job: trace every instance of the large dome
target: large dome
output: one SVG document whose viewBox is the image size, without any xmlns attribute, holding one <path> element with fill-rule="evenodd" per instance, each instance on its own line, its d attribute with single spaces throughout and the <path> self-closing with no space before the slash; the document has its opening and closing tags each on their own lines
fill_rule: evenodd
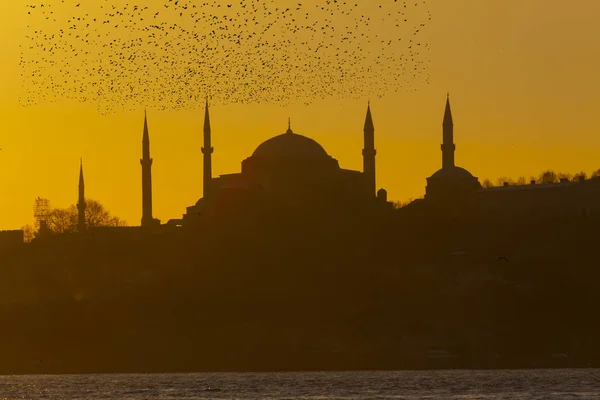
<svg viewBox="0 0 600 400">
<path fill-rule="evenodd" d="M 289 132 L 274 137 L 265 141 L 257 147 L 252 156 L 252 157 L 267 158 L 318 158 L 329 157 L 323 147 L 314 140 L 304 136 L 287 131 Z"/>
</svg>

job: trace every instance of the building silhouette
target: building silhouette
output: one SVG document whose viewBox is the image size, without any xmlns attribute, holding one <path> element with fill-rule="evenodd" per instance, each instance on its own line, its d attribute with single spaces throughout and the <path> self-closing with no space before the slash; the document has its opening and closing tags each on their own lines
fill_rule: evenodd
<svg viewBox="0 0 600 400">
<path fill-rule="evenodd" d="M 478 178 L 473 176 L 468 170 L 455 165 L 455 151 L 456 147 L 454 141 L 454 126 L 450 104 L 449 96 L 448 94 L 446 101 L 442 127 L 443 127 L 443 141 L 441 145 L 442 159 L 442 168 L 437 171 L 427 179 L 425 199 L 437 202 L 451 202 L 464 200 L 464 197 L 469 195 L 475 190 L 482 189 Z"/>
<path fill-rule="evenodd" d="M 600 214 L 600 178 L 582 179 L 575 181 L 564 179 L 555 183 L 538 183 L 534 180 L 528 184 L 520 185 L 509 185 L 507 181 L 500 187 L 483 188 L 477 178 L 466 169 L 456 166 L 454 156 L 456 147 L 454 141 L 454 123 L 448 94 L 443 119 L 442 168 L 428 178 L 424 199 L 412 203 L 430 207 L 424 211 L 426 216 L 428 212 L 439 213 L 484 221 L 491 219 L 516 218 L 526 218 L 587 217 Z"/>
<path fill-rule="evenodd" d="M 259 145 L 251 156 L 242 161 L 241 172 L 212 177 L 211 156 L 214 150 L 211 144 L 211 132 L 208 101 L 205 109 L 204 132 L 204 144 L 202 151 L 204 158 L 204 183 L 203 196 L 196 204 L 189 206 L 181 219 L 169 221 L 168 225 L 194 225 L 207 218 L 215 218 L 223 214 L 243 209 L 250 211 L 252 205 L 259 207 L 269 204 L 278 207 L 287 208 L 291 212 L 309 212 L 335 207 L 369 207 L 376 203 L 375 188 L 375 166 L 374 127 L 369 104 L 367 111 L 364 128 L 364 171 L 357 171 L 341 168 L 338 163 L 317 141 L 293 131 L 290 120 L 286 132 L 269 139 Z M 380 198 L 378 204 L 387 203 L 386 196 Z"/>
</svg>

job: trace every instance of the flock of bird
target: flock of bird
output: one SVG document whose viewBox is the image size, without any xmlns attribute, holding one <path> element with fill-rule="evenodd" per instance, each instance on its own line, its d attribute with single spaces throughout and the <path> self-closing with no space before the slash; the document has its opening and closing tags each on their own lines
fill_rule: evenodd
<svg viewBox="0 0 600 400">
<path fill-rule="evenodd" d="M 66 99 L 96 104 L 101 112 L 150 107 L 157 109 L 195 109 L 209 96 L 212 104 L 248 103 L 307 104 L 319 99 L 380 97 L 391 91 L 416 90 L 419 84 L 428 83 L 428 45 L 422 35 L 432 15 L 424 0 L 235 0 L 150 0 L 138 3 L 134 0 L 45 0 L 27 5 L 29 23 L 20 61 L 23 83 L 22 104 L 26 106 Z"/>
</svg>

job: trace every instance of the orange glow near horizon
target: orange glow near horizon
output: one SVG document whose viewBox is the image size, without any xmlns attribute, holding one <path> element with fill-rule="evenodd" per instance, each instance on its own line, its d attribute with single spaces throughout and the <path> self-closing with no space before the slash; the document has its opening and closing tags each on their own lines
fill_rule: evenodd
<svg viewBox="0 0 600 400">
<path fill-rule="evenodd" d="M 600 167 L 599 101 L 600 91 L 600 52 L 596 51 L 600 38 L 600 3 L 596 0 L 580 0 L 569 3 L 556 0 L 506 0 L 501 2 L 462 0 L 427 0 L 432 17 L 423 33 L 430 50 L 428 54 L 430 83 L 419 83 L 414 91 L 400 91 L 377 98 L 321 98 L 308 105 L 228 104 L 211 106 L 214 175 L 239 172 L 241 163 L 261 142 L 286 130 L 289 116 L 294 131 L 317 140 L 344 168 L 362 170 L 362 132 L 367 104 L 370 99 L 374 122 L 377 153 L 377 187 L 387 188 L 391 201 L 422 197 L 427 177 L 441 167 L 441 125 L 447 91 L 450 95 L 455 127 L 456 163 L 481 179 L 537 175 L 545 169 L 574 173 L 584 170 L 589 174 Z M 141 147 L 144 107 L 101 115 L 94 105 L 65 100 L 25 108 L 18 102 L 21 89 L 19 58 L 28 16 L 23 2 L 0 1 L 0 113 L 0 229 L 17 229 L 33 220 L 32 210 L 35 197 L 47 197 L 56 208 L 76 203 L 79 159 L 83 157 L 87 197 L 100 201 L 113 213 L 133 225 L 141 223 Z M 191 110 L 164 110 L 148 108 L 152 159 L 154 216 L 164 221 L 182 216 L 186 207 L 195 203 L 202 194 L 202 131 L 204 111 L 202 100 Z"/>
</svg>

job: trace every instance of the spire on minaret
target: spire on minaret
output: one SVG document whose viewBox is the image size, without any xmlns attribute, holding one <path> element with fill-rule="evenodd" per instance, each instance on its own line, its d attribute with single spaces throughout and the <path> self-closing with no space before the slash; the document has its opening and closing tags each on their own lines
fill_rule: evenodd
<svg viewBox="0 0 600 400">
<path fill-rule="evenodd" d="M 204 145 L 201 149 L 204 156 L 203 173 L 203 197 L 205 198 L 209 196 L 210 189 L 212 178 L 212 153 L 214 152 L 214 148 L 211 145 L 211 129 L 210 125 L 209 108 L 208 97 L 207 95 L 205 109 L 204 132 Z"/>
<path fill-rule="evenodd" d="M 370 101 L 368 104 L 366 117 L 364 127 L 364 147 L 362 151 L 363 157 L 363 173 L 366 178 L 369 196 L 376 196 L 376 164 L 375 162 L 376 150 L 374 146 L 374 127 L 370 107 Z"/>
<path fill-rule="evenodd" d="M 364 130 L 374 131 L 374 126 L 371 113 L 370 106 L 370 101 L 368 104 L 366 117 L 365 121 Z"/>
<path fill-rule="evenodd" d="M 449 93 L 447 93 L 447 98 L 445 110 L 444 115 L 443 125 L 453 125 L 452 116 L 450 105 L 449 97 Z"/>
<path fill-rule="evenodd" d="M 148 141 L 149 143 L 149 134 L 147 118 L 147 112 L 145 108 L 144 113 L 144 120 L 143 137 L 143 141 Z"/>
<path fill-rule="evenodd" d="M 208 96 L 206 97 L 205 110 L 204 130 L 205 133 L 208 132 L 210 133 L 211 129 L 210 125 L 209 110 Z M 205 138 L 206 140 L 206 135 Z"/>
<path fill-rule="evenodd" d="M 84 176 L 83 172 L 82 159 L 80 159 L 80 164 L 79 187 L 79 193 L 77 206 L 78 212 L 78 232 L 84 232 L 86 229 L 85 211 L 86 207 L 85 200 L 85 195 Z"/>
<path fill-rule="evenodd" d="M 142 159 L 139 160 L 142 167 L 142 215 L 141 226 L 148 226 L 152 225 L 154 221 L 152 207 L 152 188 L 151 167 L 153 163 L 153 160 L 150 156 L 150 144 L 149 133 L 146 110 L 145 109 L 144 119 L 144 123 L 142 143 Z"/>
<path fill-rule="evenodd" d="M 448 92 L 447 98 L 443 120 L 443 142 L 441 146 L 442 154 L 442 168 L 450 168 L 455 166 L 454 159 L 455 145 L 453 141 L 453 122 L 451 110 L 450 105 L 449 94 Z"/>
<path fill-rule="evenodd" d="M 82 162 L 82 158 L 80 158 L 80 170 L 79 183 L 80 193 L 84 186 L 84 178 Z"/>
</svg>

